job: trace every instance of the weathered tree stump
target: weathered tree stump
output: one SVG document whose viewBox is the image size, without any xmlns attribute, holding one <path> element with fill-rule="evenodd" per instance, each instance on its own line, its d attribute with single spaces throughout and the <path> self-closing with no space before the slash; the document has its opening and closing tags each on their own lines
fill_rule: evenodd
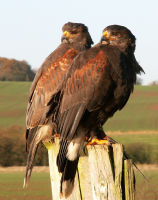
<svg viewBox="0 0 158 200">
<path fill-rule="evenodd" d="M 133 169 L 132 160 L 123 160 L 123 146 L 120 144 L 113 144 L 112 146 L 100 145 L 88 146 L 88 157 L 80 157 L 75 179 L 75 186 L 72 195 L 67 199 L 70 200 L 130 200 L 134 200 L 134 173 Z M 56 164 L 56 159 L 59 149 L 59 139 L 55 137 L 55 143 L 49 143 L 45 144 L 48 150 L 49 160 L 50 172 L 52 191 L 52 196 L 53 200 L 58 200 L 60 199 L 59 195 L 60 191 L 60 182 L 61 174 L 59 174 Z"/>
</svg>

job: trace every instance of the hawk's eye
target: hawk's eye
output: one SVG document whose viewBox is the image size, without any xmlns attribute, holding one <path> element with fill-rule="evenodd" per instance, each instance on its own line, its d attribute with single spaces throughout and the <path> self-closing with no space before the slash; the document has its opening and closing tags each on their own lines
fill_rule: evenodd
<svg viewBox="0 0 158 200">
<path fill-rule="evenodd" d="M 76 31 L 72 31 L 73 34 L 77 34 L 77 32 Z"/>
<path fill-rule="evenodd" d="M 121 35 L 119 33 L 115 32 L 113 32 L 113 34 L 115 37 Z"/>
</svg>

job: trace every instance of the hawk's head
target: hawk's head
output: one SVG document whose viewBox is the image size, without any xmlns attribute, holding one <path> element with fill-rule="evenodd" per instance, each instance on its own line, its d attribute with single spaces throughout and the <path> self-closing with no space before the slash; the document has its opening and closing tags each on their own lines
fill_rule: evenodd
<svg viewBox="0 0 158 200">
<path fill-rule="evenodd" d="M 124 53 L 131 52 L 132 50 L 132 54 L 135 50 L 135 43 L 136 39 L 134 35 L 132 34 L 130 30 L 123 26 L 117 25 L 110 25 L 112 26 L 107 26 L 103 31 L 103 35 L 101 39 L 101 43 L 103 44 L 107 44 L 116 46 Z"/>
<path fill-rule="evenodd" d="M 87 25 L 86 27 L 85 25 L 80 23 L 75 23 L 69 22 L 65 24 L 62 29 L 64 34 L 63 35 L 61 39 L 62 42 L 65 43 L 80 43 L 84 44 L 87 48 L 90 48 L 93 43 L 92 39 L 88 31 Z"/>
</svg>

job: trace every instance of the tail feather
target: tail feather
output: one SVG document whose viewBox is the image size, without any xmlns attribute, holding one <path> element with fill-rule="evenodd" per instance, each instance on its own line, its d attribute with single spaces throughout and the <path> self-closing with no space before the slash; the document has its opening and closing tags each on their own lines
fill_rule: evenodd
<svg viewBox="0 0 158 200">
<path fill-rule="evenodd" d="M 41 141 L 44 142 L 51 140 L 52 131 L 54 130 L 55 126 L 55 124 L 50 121 L 52 120 L 50 120 L 46 122 L 48 123 L 40 127 L 36 127 L 32 130 L 31 134 L 33 134 L 34 135 L 30 136 L 31 140 L 28 140 L 32 142 L 29 145 L 28 159 L 27 160 L 26 170 L 24 182 L 24 187 L 27 187 L 28 184 L 30 179 L 33 167 L 33 163 L 37 150 L 38 146 Z M 28 132 L 27 131 L 26 138 L 29 138 L 28 134 L 30 133 Z"/>
<path fill-rule="evenodd" d="M 30 179 L 33 167 L 33 163 L 38 147 L 38 143 L 36 143 L 36 137 L 35 137 L 32 142 L 30 148 L 27 161 L 26 170 L 24 181 L 24 183 L 23 188 L 27 187 Z"/>
<path fill-rule="evenodd" d="M 29 151 L 32 140 L 33 140 L 38 128 L 38 126 L 35 127 L 31 129 L 26 129 L 26 136 L 25 134 L 26 138 L 26 150 L 27 154 Z"/>
<path fill-rule="evenodd" d="M 59 152 L 57 158 L 57 162 L 58 170 L 61 174 L 62 172 L 63 174 L 64 170 L 66 163 L 67 157 L 66 159 L 67 150 L 69 143 L 67 140 L 63 139 L 61 139 L 60 144 L 61 147 L 63 147 L 59 149 Z"/>
<path fill-rule="evenodd" d="M 74 182 L 78 164 L 81 147 L 83 146 L 83 142 L 79 143 L 75 143 L 80 139 L 76 138 L 73 138 L 75 139 L 70 142 L 65 139 L 61 139 L 59 152 L 57 158 L 57 163 L 58 171 L 63 174 L 62 175 L 60 183 L 60 198 L 68 198 L 71 194 L 73 190 L 74 186 Z M 82 136 L 80 140 L 82 140 L 83 137 Z"/>
<path fill-rule="evenodd" d="M 67 158 L 66 163 L 64 170 L 64 173 L 63 171 L 61 179 L 60 192 L 60 198 L 68 198 L 71 194 L 73 190 L 74 186 L 74 182 L 77 168 L 79 157 L 76 160 L 72 161 L 68 160 Z"/>
</svg>

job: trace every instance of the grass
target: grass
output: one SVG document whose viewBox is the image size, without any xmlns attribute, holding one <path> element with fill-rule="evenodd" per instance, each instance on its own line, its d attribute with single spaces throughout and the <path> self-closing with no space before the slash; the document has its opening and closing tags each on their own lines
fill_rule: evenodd
<svg viewBox="0 0 158 200">
<path fill-rule="evenodd" d="M 27 200 L 50 200 L 52 195 L 51 194 L 50 176 L 49 173 L 33 173 L 28 188 L 23 189 L 23 185 L 24 175 L 23 173 L 0 173 L 0 200 L 22 200 L 20 199 Z"/>
<path fill-rule="evenodd" d="M 154 146 L 155 151 L 158 151 L 157 147 L 158 143 L 158 134 L 153 134 L 150 130 L 158 130 L 158 86 L 135 86 L 135 90 L 127 104 L 122 111 L 116 113 L 113 118 L 109 119 L 104 126 L 104 131 L 122 131 L 120 132 L 132 131 L 149 130 L 149 131 L 148 134 L 113 134 L 109 135 L 118 142 L 124 144 L 125 146 L 131 143 L 139 143 L 150 144 Z M 32 82 L 0 82 L 0 106 L 0 125 L 1 129 L 9 128 L 13 125 L 21 127 L 19 131 L 24 132 L 25 124 L 25 116 L 29 90 Z M 31 179 L 28 189 L 22 189 L 24 173 L 0 173 L 0 200 L 45 200 L 51 199 L 51 193 L 49 173 L 33 173 Z M 157 189 L 158 181 L 158 171 L 152 171 L 150 172 L 146 172 L 144 173 L 149 180 L 150 178 L 150 184 L 146 183 L 139 173 L 136 172 L 137 186 L 136 199 L 158 199 Z M 7 133 L 11 135 L 11 130 Z"/>
<path fill-rule="evenodd" d="M 116 141 L 119 143 L 123 144 L 125 146 L 125 150 L 131 157 L 136 163 L 158 163 L 158 134 L 154 134 L 149 132 L 148 134 L 139 134 L 139 131 L 138 134 L 134 134 L 130 133 L 126 134 L 122 133 L 123 134 L 107 134 L 110 136 Z"/>
<path fill-rule="evenodd" d="M 110 119 L 105 123 L 104 128 L 107 131 L 116 131 L 121 130 L 119 131 L 140 130 L 158 130 L 158 86 L 135 86 L 134 92 L 131 96 L 126 106 L 122 110 L 115 113 L 114 117 Z M 2 105 L 0 108 L 0 126 L 3 128 L 15 125 L 25 126 L 25 119 L 26 109 L 29 91 L 30 85 L 31 87 L 31 82 L 0 82 L 0 104 Z"/>
<path fill-rule="evenodd" d="M 143 172 L 143 173 L 147 178 L 150 182 L 149 183 L 142 177 L 140 173 L 136 172 L 135 171 L 136 179 L 136 198 L 134 199 L 138 200 L 136 199 L 143 200 L 157 200 L 158 198 L 158 192 L 157 188 L 158 182 L 158 171 L 150 171 L 146 172 Z"/>
<path fill-rule="evenodd" d="M 49 173 L 33 173 L 28 188 L 24 189 L 22 188 L 23 184 L 23 180 L 24 174 L 22 173 L 0 173 L 0 200 L 19 200 L 23 199 L 24 200 L 51 200 L 51 189 Z M 143 172 L 145 176 L 149 179 L 150 183 L 146 182 L 138 172 L 136 171 L 135 173 L 137 182 L 136 185 L 136 199 L 150 200 L 151 199 L 156 200 L 155 196 L 158 195 L 157 187 L 158 183 L 158 171 L 153 171 Z"/>
<path fill-rule="evenodd" d="M 153 134 L 149 132 L 149 134 L 139 134 L 139 131 L 138 134 L 107 134 L 110 136 L 119 143 L 121 143 L 125 145 L 131 143 L 144 143 L 149 144 L 149 143 L 153 145 L 158 145 L 158 134 Z"/>
<path fill-rule="evenodd" d="M 0 108 L 0 126 L 3 127 L 8 127 L 14 125 L 19 125 L 24 127 L 25 125 L 25 121 L 26 109 L 28 97 L 29 89 L 31 85 L 31 82 L 0 82 L 0 105 L 2 105 Z"/>
<path fill-rule="evenodd" d="M 104 128 L 107 131 L 117 131 L 119 130 L 123 132 L 125 131 L 146 130 L 158 130 L 158 87 L 150 86 L 135 86 L 135 89 L 128 102 L 124 108 L 120 111 L 116 112 L 113 118 L 110 119 L 105 123 Z"/>
</svg>

